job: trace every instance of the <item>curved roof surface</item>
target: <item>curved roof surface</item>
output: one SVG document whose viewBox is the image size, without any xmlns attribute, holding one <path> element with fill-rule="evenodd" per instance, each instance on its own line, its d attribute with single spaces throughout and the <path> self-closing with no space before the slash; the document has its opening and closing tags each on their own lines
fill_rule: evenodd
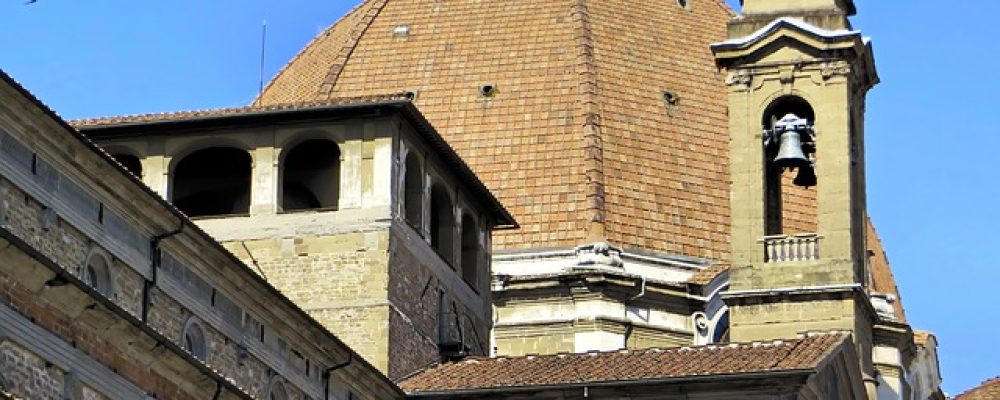
<svg viewBox="0 0 1000 400">
<path fill-rule="evenodd" d="M 272 81 L 255 104 L 263 105 L 410 91 L 416 93 L 415 104 L 521 223 L 522 230 L 498 233 L 493 240 L 498 249 L 574 246 L 588 240 L 606 239 L 621 246 L 714 259 L 727 259 L 729 226 L 727 91 L 708 45 L 726 39 L 726 24 L 733 12 L 720 0 L 690 1 L 685 9 L 676 0 L 591 2 L 572 0 L 507 1 L 459 0 L 366 0 L 310 43 Z M 496 88 L 491 96 L 480 95 L 483 84 Z M 673 94 L 673 104 L 665 100 L 664 92 Z"/>
</svg>

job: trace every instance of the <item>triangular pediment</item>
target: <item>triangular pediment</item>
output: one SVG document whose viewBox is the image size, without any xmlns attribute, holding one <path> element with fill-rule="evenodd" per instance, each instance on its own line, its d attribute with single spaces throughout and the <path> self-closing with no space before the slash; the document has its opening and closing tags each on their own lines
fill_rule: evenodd
<svg viewBox="0 0 1000 400">
<path fill-rule="evenodd" d="M 857 31 L 838 30 L 833 31 L 817 27 L 798 19 L 785 17 L 778 19 L 746 37 L 732 39 L 722 42 L 716 43 L 711 46 L 720 64 L 728 64 L 726 60 L 732 60 L 737 59 L 746 60 L 750 59 L 761 60 L 776 52 L 776 48 L 791 48 L 800 53 L 803 58 L 811 58 L 829 52 L 840 50 L 854 50 L 854 54 L 863 54 L 867 45 L 866 39 Z"/>
</svg>

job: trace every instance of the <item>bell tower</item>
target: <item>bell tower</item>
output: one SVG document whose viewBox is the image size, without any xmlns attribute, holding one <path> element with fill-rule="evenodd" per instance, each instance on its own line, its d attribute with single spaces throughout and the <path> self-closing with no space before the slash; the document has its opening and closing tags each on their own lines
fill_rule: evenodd
<svg viewBox="0 0 1000 400">
<path fill-rule="evenodd" d="M 731 290 L 723 295 L 730 308 L 732 341 L 751 341 L 791 337 L 805 330 L 853 330 L 865 372 L 872 374 L 871 360 L 873 311 L 868 296 L 865 236 L 866 206 L 864 146 L 865 93 L 878 82 L 870 42 L 850 26 L 847 17 L 856 13 L 852 0 L 744 0 L 743 14 L 734 18 L 729 25 L 730 39 L 712 46 L 718 65 L 728 73 L 731 180 Z"/>
</svg>

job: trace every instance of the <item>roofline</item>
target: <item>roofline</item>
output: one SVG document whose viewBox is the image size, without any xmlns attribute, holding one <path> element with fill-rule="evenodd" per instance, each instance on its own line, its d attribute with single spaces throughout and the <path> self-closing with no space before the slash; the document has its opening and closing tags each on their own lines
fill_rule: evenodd
<svg viewBox="0 0 1000 400">
<path fill-rule="evenodd" d="M 125 170 L 114 159 L 91 140 L 70 125 L 51 109 L 0 68 L 0 79 L 12 87 L 65 129 L 74 137 L 87 147 L 94 151 L 114 168 L 118 169 L 121 174 L 136 184 L 139 189 L 144 191 L 169 212 L 182 221 L 185 226 L 193 230 L 196 235 L 200 235 L 216 249 L 233 262 L 256 282 L 300 316 L 306 320 L 312 322 L 313 326 L 323 333 L 335 344 L 339 346 L 362 365 L 372 371 L 400 395 L 406 395 L 396 383 L 392 381 L 358 353 L 279 291 L 271 285 L 228 250 L 199 227 L 188 217 L 133 175 Z"/>
<path fill-rule="evenodd" d="M 390 99 L 342 104 L 304 105 L 286 108 L 266 109 L 257 109 L 250 107 L 239 109 L 232 109 L 229 114 L 186 117 L 181 116 L 171 119 L 169 115 L 160 120 L 152 121 L 134 121 L 103 125 L 80 126 L 79 131 L 96 138 L 130 137 L 141 135 L 135 130 L 142 128 L 147 132 L 151 130 L 188 129 L 201 128 L 221 128 L 261 122 L 276 123 L 312 120 L 343 116 L 358 117 L 357 111 L 370 111 L 377 116 L 386 110 L 397 112 L 410 122 L 439 155 L 454 168 L 456 175 L 466 183 L 480 200 L 484 202 L 487 208 L 491 208 L 498 225 L 493 228 L 502 230 L 519 228 L 519 224 L 509 212 L 416 107 L 410 100 Z"/>
<path fill-rule="evenodd" d="M 807 376 L 817 371 L 815 368 L 769 371 L 759 371 L 743 373 L 737 373 L 706 375 L 695 375 L 652 379 L 632 380 L 585 382 L 575 383 L 543 385 L 495 387 L 490 388 L 459 390 L 448 390 L 407 392 L 407 398 L 424 397 L 457 397 L 473 395 L 486 395 L 504 393 L 514 393 L 592 387 L 607 388 L 613 388 L 621 386 L 649 386 L 684 383 L 710 382 L 733 379 L 734 378 L 757 379 L 792 378 L 800 376 Z"/>
<path fill-rule="evenodd" d="M 792 17 L 781 17 L 776 19 L 767 25 L 748 35 L 740 38 L 734 38 L 711 44 L 710 47 L 713 51 L 735 50 L 748 48 L 785 27 L 790 27 L 802 33 L 804 33 L 825 43 L 833 43 L 849 39 L 858 39 L 865 40 L 860 31 L 852 30 L 842 30 L 834 31 L 815 26 L 798 18 Z"/>
</svg>

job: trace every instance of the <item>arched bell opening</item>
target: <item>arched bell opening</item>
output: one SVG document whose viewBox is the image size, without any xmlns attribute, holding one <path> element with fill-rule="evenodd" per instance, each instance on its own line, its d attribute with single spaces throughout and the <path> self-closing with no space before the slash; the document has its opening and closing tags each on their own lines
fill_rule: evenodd
<svg viewBox="0 0 1000 400">
<path fill-rule="evenodd" d="M 190 217 L 236 214 L 245 214 L 249 211 L 251 180 L 251 157 L 245 150 L 228 147 L 214 147 L 196 151 L 185 157 L 177 164 L 173 172 L 172 203 Z"/>
<path fill-rule="evenodd" d="M 439 184 L 435 184 L 432 188 L 431 193 L 431 212 L 430 221 L 431 245 L 435 250 L 444 260 L 450 264 L 454 262 L 454 248 L 455 224 L 454 207 L 449 194 L 446 189 Z"/>
<path fill-rule="evenodd" d="M 406 156 L 405 166 L 404 187 L 404 214 L 407 222 L 419 231 L 422 223 L 424 187 L 423 182 L 423 172 L 421 168 L 420 162 L 415 154 L 411 153 Z"/>
<path fill-rule="evenodd" d="M 314 209 L 338 209 L 340 181 L 340 162 L 341 152 L 336 143 L 323 139 L 314 139 L 302 142 L 291 149 L 284 158 L 282 170 L 282 209 L 286 211 Z"/>
<path fill-rule="evenodd" d="M 120 153 L 110 155 L 127 170 L 137 177 L 142 177 L 142 166 L 139 157 L 129 154 Z"/>
<path fill-rule="evenodd" d="M 475 220 L 472 216 L 465 214 L 462 219 L 461 265 L 463 279 L 475 290 L 478 292 L 479 289 L 477 285 L 480 273 L 479 263 L 480 257 L 480 247 L 478 231 L 478 226 Z"/>
<path fill-rule="evenodd" d="M 764 157 L 765 191 L 765 235 L 776 235 L 796 233 L 813 233 L 817 231 L 816 196 L 815 186 L 819 183 L 816 174 L 816 153 L 813 129 L 816 118 L 814 110 L 807 101 L 797 96 L 784 96 L 774 101 L 765 111 L 761 122 L 765 135 Z"/>
</svg>

